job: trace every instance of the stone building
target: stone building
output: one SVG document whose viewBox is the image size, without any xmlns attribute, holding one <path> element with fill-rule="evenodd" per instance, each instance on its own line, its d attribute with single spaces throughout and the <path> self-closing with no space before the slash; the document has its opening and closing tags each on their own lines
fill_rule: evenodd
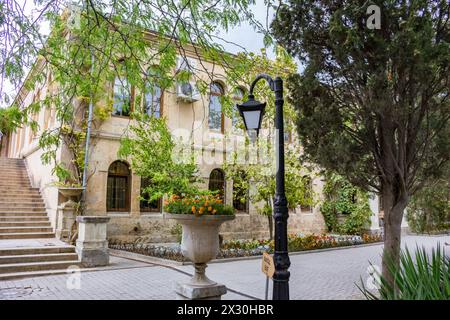
<svg viewBox="0 0 450 320">
<path fill-rule="evenodd" d="M 123 103 L 133 103 L 134 99 L 125 93 L 126 80 L 117 78 L 105 88 L 114 102 L 111 116 L 102 122 L 94 121 L 92 132 L 88 167 L 90 171 L 86 192 L 86 215 L 106 215 L 111 218 L 107 228 L 108 238 L 112 240 L 133 241 L 139 238 L 152 242 L 174 241 L 175 237 L 173 222 L 163 217 L 162 200 L 150 204 L 141 200 L 141 188 L 147 181 L 134 173 L 127 161 L 119 159 L 117 153 L 125 130 L 130 123 L 129 112 L 123 108 Z M 168 126 L 172 131 L 181 130 L 192 132 L 194 149 L 202 154 L 204 161 L 199 165 L 201 174 L 205 182 L 205 188 L 222 191 L 225 203 L 233 205 L 237 212 L 235 221 L 226 223 L 221 229 L 225 238 L 260 238 L 268 236 L 268 222 L 266 217 L 259 215 L 256 209 L 257 204 L 248 201 L 245 205 L 233 198 L 233 181 L 228 179 L 221 167 L 228 151 L 226 144 L 228 137 L 238 137 L 244 134 L 234 129 L 234 120 L 224 115 L 219 96 L 231 89 L 226 86 L 224 70 L 208 61 L 202 61 L 202 67 L 207 68 L 209 72 L 199 72 L 198 76 L 205 80 L 209 79 L 208 73 L 215 75 L 207 95 L 195 93 L 187 98 L 180 86 L 163 90 L 154 86 L 141 102 L 143 109 L 157 117 L 166 117 Z M 39 123 L 39 132 L 33 133 L 30 127 L 23 127 L 8 136 L 2 151 L 3 156 L 24 159 L 32 186 L 39 188 L 53 229 L 59 237 L 67 237 L 68 227 L 65 220 L 70 221 L 71 209 L 64 207 L 67 200 L 58 191 L 58 187 L 53 184 L 58 179 L 52 172 L 52 166 L 42 164 L 41 157 L 43 152 L 38 143 L 40 134 L 45 130 L 58 127 L 59 123 L 55 117 L 55 109 L 44 108 L 33 117 Z M 291 210 L 289 220 L 289 232 L 319 233 L 325 231 L 325 223 L 318 206 L 314 207 L 301 207 Z M 48 71 L 43 85 L 36 85 L 34 90 L 30 91 L 23 86 L 16 98 L 22 107 L 43 99 L 58 87 Z M 192 64 L 198 63 L 197 56 L 193 48 L 186 47 L 182 56 Z M 70 162 L 69 152 L 62 146 L 57 152 L 57 161 L 64 163 Z M 320 178 L 313 178 L 311 187 L 315 193 L 320 194 L 323 183 Z M 32 72 L 45 72 L 45 62 L 38 60 Z M 245 87 L 235 93 L 236 102 L 242 97 Z M 373 227 L 378 228 L 378 220 L 374 213 Z M 287 137 L 287 143 L 296 143 Z"/>
</svg>

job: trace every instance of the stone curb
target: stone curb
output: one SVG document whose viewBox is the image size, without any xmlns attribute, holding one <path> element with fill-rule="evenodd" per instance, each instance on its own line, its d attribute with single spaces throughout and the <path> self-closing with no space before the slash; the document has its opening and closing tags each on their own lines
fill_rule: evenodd
<svg viewBox="0 0 450 320">
<path fill-rule="evenodd" d="M 119 257 L 137 260 L 138 261 L 143 261 L 171 267 L 190 265 L 192 265 L 192 262 L 183 262 L 140 254 L 123 250 L 109 249 L 110 254 Z M 372 243 L 337 247 L 320 249 L 299 251 L 289 253 L 290 256 L 331 251 L 336 250 L 340 250 L 365 247 L 379 245 L 383 245 L 383 242 L 376 242 Z M 239 261 L 254 260 L 261 259 L 262 255 L 257 255 L 255 256 L 249 256 L 228 258 L 218 259 L 214 259 L 209 262 L 209 264 L 214 263 L 222 263 Z"/>
</svg>

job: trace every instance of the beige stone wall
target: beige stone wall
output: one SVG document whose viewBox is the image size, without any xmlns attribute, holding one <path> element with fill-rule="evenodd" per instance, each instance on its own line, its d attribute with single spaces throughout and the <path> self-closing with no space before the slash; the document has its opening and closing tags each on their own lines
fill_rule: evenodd
<svg viewBox="0 0 450 320">
<path fill-rule="evenodd" d="M 106 200 L 108 169 L 111 164 L 119 158 L 117 154 L 124 131 L 131 123 L 129 118 L 113 116 L 101 123 L 95 122 L 93 127 L 91 145 L 89 156 L 89 176 L 86 195 L 87 215 L 107 215 L 111 217 L 108 227 L 108 238 L 114 240 L 133 241 L 140 238 L 153 242 L 175 241 L 175 236 L 172 231 L 175 225 L 173 221 L 165 219 L 163 213 L 140 212 L 139 199 L 140 177 L 132 173 L 131 179 L 130 212 L 106 212 Z M 212 170 L 221 167 L 227 154 L 226 149 L 230 147 L 228 136 L 234 137 L 231 118 L 225 117 L 224 122 L 225 135 L 220 132 L 211 132 L 208 127 L 209 95 L 204 96 L 198 101 L 191 103 L 177 101 L 176 88 L 169 88 L 163 94 L 163 114 L 167 119 L 169 128 L 173 131 L 183 130 L 193 136 L 195 150 L 204 156 L 199 164 L 201 177 L 205 178 L 204 187 L 207 188 L 208 178 Z M 40 158 L 42 151 L 37 148 L 38 133 L 35 137 L 27 127 L 12 135 L 9 157 L 25 157 L 33 185 L 41 189 L 53 227 L 57 223 L 56 211 L 57 205 L 64 201 L 58 194 L 57 188 L 50 186 L 56 179 L 51 173 L 51 167 L 42 165 Z M 239 213 L 234 221 L 225 223 L 221 229 L 225 238 L 260 238 L 268 236 L 268 223 L 267 218 L 258 214 L 256 210 L 256 204 L 250 204 L 249 213 Z M 289 219 L 289 232 L 310 232 L 321 233 L 326 227 L 318 208 L 314 208 L 311 212 L 292 211 Z M 35 117 L 42 129 L 58 125 L 54 118 L 54 110 L 43 110 Z M 224 81 L 223 70 L 206 62 L 204 64 L 211 72 L 214 68 L 215 80 L 222 83 L 225 91 L 229 91 Z M 47 88 L 43 87 L 37 92 L 29 92 L 24 105 L 30 104 L 35 98 L 44 98 Z M 232 204 L 232 181 L 226 181 L 226 204 Z M 63 149 L 58 151 L 58 159 L 69 164 L 70 157 L 67 152 Z M 314 189 L 320 193 L 321 181 L 317 178 L 314 182 Z M 199 72 L 198 76 L 209 81 L 209 76 L 204 72 Z M 112 95 L 112 86 L 104 89 Z"/>
</svg>

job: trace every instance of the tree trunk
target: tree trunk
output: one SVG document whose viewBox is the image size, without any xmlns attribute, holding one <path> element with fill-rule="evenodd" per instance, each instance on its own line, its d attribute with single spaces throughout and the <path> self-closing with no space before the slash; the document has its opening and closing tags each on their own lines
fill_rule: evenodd
<svg viewBox="0 0 450 320">
<path fill-rule="evenodd" d="M 400 263 L 401 228 L 401 224 L 403 216 L 407 203 L 407 197 L 403 195 L 399 196 L 394 194 L 393 188 L 388 187 L 384 187 L 383 190 L 387 190 L 383 194 L 384 220 L 384 246 L 382 264 L 382 275 L 393 288 L 395 288 L 394 277 L 389 267 L 389 266 L 393 264 L 398 267 Z"/>
</svg>

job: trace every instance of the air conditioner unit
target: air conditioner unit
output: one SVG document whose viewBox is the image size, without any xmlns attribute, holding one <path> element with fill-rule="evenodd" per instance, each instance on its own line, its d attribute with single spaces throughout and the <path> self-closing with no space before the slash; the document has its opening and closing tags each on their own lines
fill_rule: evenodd
<svg viewBox="0 0 450 320">
<path fill-rule="evenodd" d="M 177 65 L 177 70 L 181 70 L 186 71 L 193 73 L 195 72 L 196 68 L 197 61 L 195 59 L 183 56 L 179 56 L 178 58 Z"/>
<path fill-rule="evenodd" d="M 193 82 L 185 82 L 183 83 L 181 82 L 177 84 L 177 99 L 180 100 L 187 102 L 192 102 L 200 100 L 201 97 L 198 89 L 195 83 Z"/>
</svg>

